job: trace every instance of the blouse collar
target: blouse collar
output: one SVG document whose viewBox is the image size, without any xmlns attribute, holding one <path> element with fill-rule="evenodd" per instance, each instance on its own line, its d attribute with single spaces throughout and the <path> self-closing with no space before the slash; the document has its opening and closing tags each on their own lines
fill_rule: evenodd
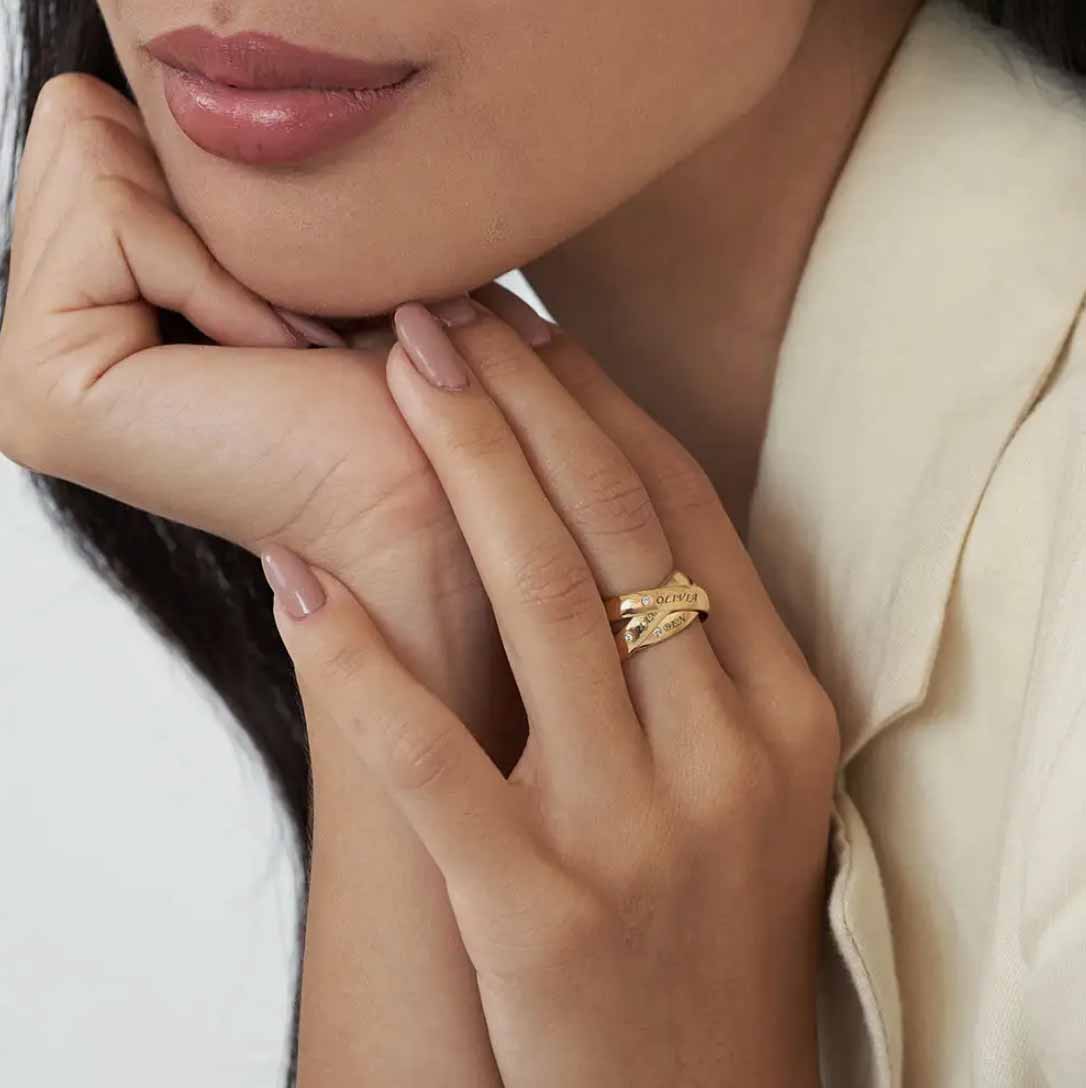
<svg viewBox="0 0 1086 1088">
<path fill-rule="evenodd" d="M 916 13 L 878 89 L 816 233 L 782 345 L 751 509 L 748 546 L 769 592 L 838 710 L 843 742 L 842 766 L 896 718 L 920 704 L 927 690 L 958 558 L 988 480 L 1005 447 L 1059 360 L 1086 294 L 1086 91 L 953 0 L 930 0 Z"/>
</svg>

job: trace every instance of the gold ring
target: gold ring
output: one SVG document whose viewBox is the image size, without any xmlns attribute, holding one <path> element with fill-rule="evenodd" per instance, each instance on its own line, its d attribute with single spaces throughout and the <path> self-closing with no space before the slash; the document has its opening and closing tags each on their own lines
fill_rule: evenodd
<svg viewBox="0 0 1086 1088">
<path fill-rule="evenodd" d="M 710 609 L 709 597 L 705 590 L 691 581 L 682 571 L 674 570 L 663 585 L 629 592 L 604 599 L 607 616 L 610 623 L 621 622 L 625 625 L 615 633 L 615 641 L 621 657 L 626 659 L 645 647 L 658 644 L 677 634 L 697 619 L 704 620 Z"/>
</svg>

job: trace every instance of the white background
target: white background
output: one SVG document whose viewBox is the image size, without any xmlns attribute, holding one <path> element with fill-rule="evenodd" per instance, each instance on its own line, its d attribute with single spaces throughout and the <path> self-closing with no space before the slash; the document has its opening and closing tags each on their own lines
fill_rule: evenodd
<svg viewBox="0 0 1086 1088">
<path fill-rule="evenodd" d="M 276 1088 L 284 1082 L 298 917 L 296 863 L 289 849 L 289 828 L 242 733 L 211 692 L 84 566 L 46 519 L 22 469 L 0 456 L 0 1083 L 20 1088 L 135 1088 Z M 500 280 L 539 304 L 517 272 Z"/>
</svg>

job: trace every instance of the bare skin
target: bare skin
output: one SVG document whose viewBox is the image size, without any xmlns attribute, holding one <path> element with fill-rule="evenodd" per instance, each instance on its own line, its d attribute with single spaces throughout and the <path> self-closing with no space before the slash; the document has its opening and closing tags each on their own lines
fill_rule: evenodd
<svg viewBox="0 0 1086 1088">
<path fill-rule="evenodd" d="M 917 5 L 917 0 L 825 0 L 817 5 L 796 57 L 772 91 L 747 114 L 635 197 L 570 240 L 537 257 L 522 270 L 553 316 L 588 346 L 614 380 L 691 450 L 710 476 L 743 539 L 778 354 L 804 261 L 826 203 L 884 69 Z"/>
<path fill-rule="evenodd" d="M 666 9 L 616 0 L 555 0 L 543 7 L 528 0 L 403 0 L 392 17 L 343 0 L 318 7 L 209 2 L 202 18 L 179 0 L 100 0 L 100 6 L 180 207 L 227 269 L 270 302 L 334 320 L 343 329 L 362 316 L 386 314 L 403 299 L 440 297 L 479 286 L 512 267 L 521 267 L 547 306 L 638 402 L 647 406 L 700 459 L 745 539 L 748 506 L 780 342 L 810 241 L 871 95 L 919 0 L 678 0 Z M 371 148 L 365 145 L 297 169 L 254 171 L 208 156 L 190 146 L 165 110 L 154 64 L 139 43 L 187 21 L 201 21 L 223 34 L 254 26 L 311 44 L 386 59 L 408 56 L 431 63 L 433 93 Z M 412 169 L 424 149 L 428 169 Z"/>
<path fill-rule="evenodd" d="M 444 496 L 386 395 L 383 350 L 307 353 L 292 364 L 281 349 L 290 344 L 259 299 L 329 319 L 347 334 L 408 299 L 447 297 L 521 263 L 555 316 L 700 460 L 741 533 L 781 334 L 807 245 L 873 87 L 915 2 L 831 0 L 784 0 L 764 5 L 683 0 L 662 33 L 657 11 L 608 2 L 507 5 L 475 0 L 435 11 L 433 4 L 403 3 L 394 28 L 352 3 L 271 11 L 219 4 L 195 17 L 225 33 L 254 25 L 324 46 L 347 39 L 372 56 L 414 52 L 437 58 L 438 91 L 377 157 L 360 148 L 315 169 L 263 175 L 195 155 L 170 122 L 139 41 L 188 20 L 191 3 L 101 4 L 140 110 L 71 80 L 50 97 L 56 117 L 115 115 L 107 154 L 97 138 L 81 144 L 94 172 L 125 175 L 188 223 L 223 271 L 186 313 L 224 347 L 157 354 L 145 310 L 104 310 L 102 300 L 122 282 L 114 248 L 101 244 L 132 219 L 117 185 L 99 186 L 100 209 L 82 199 L 72 161 L 51 157 L 60 137 L 41 136 L 16 222 L 16 264 L 0 348 L 6 407 L 0 445 L 13 458 L 221 534 L 255 551 L 274 538 L 338 577 L 378 621 L 401 660 L 469 725 L 496 763 L 508 771 L 526 735 L 485 596 Z M 474 978 L 437 866 L 317 698 L 305 705 L 315 765 L 316 844 L 303 991 L 303 1088 L 344 1082 L 501 1084 Z M 92 292 L 85 262 L 62 275 L 65 254 L 48 242 L 71 208 L 79 208 L 87 245 L 71 248 L 99 261 L 100 290 Z M 179 406 L 215 405 L 205 425 L 237 446 L 208 460 Z M 272 448 L 247 410 L 255 389 L 284 423 Z M 810 944 L 796 958 L 795 993 L 809 993 Z M 789 1019 L 803 1061 L 810 1059 L 810 1020 Z M 172 268 L 182 240 L 172 231 L 161 237 L 161 269 Z M 185 297 L 183 278 L 156 286 L 159 303 Z M 438 156 L 435 170 L 411 170 L 420 146 Z M 446 603 L 430 629 L 416 622 L 436 597 Z M 632 66 L 648 55 L 659 65 L 631 81 Z M 116 374 L 87 398 L 90 374 Z M 138 268 L 121 295 L 149 287 Z M 125 364 L 142 350 L 140 382 Z M 305 390 L 310 412 L 299 418 L 297 393 Z M 664 269 L 666 306 L 654 295 Z M 84 295 L 59 298 L 62 282 Z M 591 185 L 573 166 L 590 165 Z"/>
</svg>

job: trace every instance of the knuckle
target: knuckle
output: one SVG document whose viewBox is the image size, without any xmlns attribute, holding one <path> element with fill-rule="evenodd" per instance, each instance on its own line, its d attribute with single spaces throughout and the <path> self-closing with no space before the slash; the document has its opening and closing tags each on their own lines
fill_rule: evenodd
<svg viewBox="0 0 1086 1088">
<path fill-rule="evenodd" d="M 690 803 L 690 815 L 695 829 L 705 834 L 719 847 L 721 833 L 727 834 L 729 843 L 735 845 L 744 841 L 752 830 L 765 831 L 772 823 L 771 817 L 787 794 L 787 784 L 780 762 L 759 736 L 736 730 L 730 739 L 726 754 L 712 762 L 712 773 L 699 777 L 699 785 Z"/>
<path fill-rule="evenodd" d="M 766 840 L 787 819 L 800 818 L 824 801 L 836 773 L 840 744 L 835 711 L 827 694 L 813 678 L 806 678 L 780 705 L 791 709 L 771 727 L 758 715 L 747 714 L 745 722 L 729 727 L 726 742 L 710 753 L 691 793 L 689 813 L 695 834 L 718 849 L 722 832 L 734 850 L 770 848 Z"/>
<path fill-rule="evenodd" d="M 571 346 L 570 350 L 555 352 L 548 361 L 548 367 L 566 389 L 582 404 L 592 403 L 614 388 L 614 382 L 593 357 L 578 346 Z"/>
<path fill-rule="evenodd" d="M 514 600 L 519 605 L 531 610 L 539 622 L 547 626 L 588 630 L 598 620 L 599 602 L 598 588 L 589 568 L 580 556 L 569 554 L 566 549 L 550 545 L 541 545 L 521 561 L 513 573 Z"/>
<path fill-rule="evenodd" d="M 541 859 L 536 866 L 538 872 L 511 896 L 513 904 L 491 919 L 490 940 L 501 951 L 497 963 L 480 972 L 479 983 L 484 993 L 498 989 L 504 991 L 509 985 L 522 986 L 526 977 L 538 972 L 552 978 L 556 970 L 583 968 L 586 961 L 599 954 L 613 928 L 614 909 L 597 893 L 567 872 L 556 868 L 548 859 Z M 450 886 L 450 896 L 456 897 L 456 890 Z"/>
<path fill-rule="evenodd" d="M 470 352 L 471 366 L 475 373 L 484 383 L 497 382 L 522 370 L 525 364 L 526 352 L 524 344 L 510 329 L 499 327 L 492 320 L 484 319 L 475 325 L 471 330 Z"/>
<path fill-rule="evenodd" d="M 841 753 L 841 742 L 836 709 L 828 693 L 812 675 L 808 674 L 797 683 L 795 691 L 783 704 L 789 710 L 774 732 L 784 763 L 796 775 L 820 777 L 819 771 L 832 776 L 836 769 Z"/>
<path fill-rule="evenodd" d="M 590 535 L 638 534 L 656 523 L 655 509 L 648 491 L 624 456 L 608 454 L 581 474 L 582 486 L 581 491 L 582 497 L 569 508 L 567 519 L 570 523 Z"/>
<path fill-rule="evenodd" d="M 104 214 L 110 222 L 117 222 L 133 214 L 137 209 L 142 207 L 145 199 L 145 193 L 137 184 L 127 177 L 117 174 L 96 174 L 88 184 L 88 199 L 86 207 L 93 210 L 97 214 Z"/>
<path fill-rule="evenodd" d="M 80 113 L 95 92 L 98 80 L 86 73 L 76 72 L 65 72 L 50 77 L 41 87 L 35 105 L 35 115 L 50 118 L 68 118 Z"/>
<path fill-rule="evenodd" d="M 330 687 L 334 688 L 356 682 L 363 676 L 371 657 L 372 649 L 359 639 L 346 639 L 338 641 L 333 645 L 318 651 L 318 664 L 320 673 Z"/>
<path fill-rule="evenodd" d="M 64 154 L 74 160 L 73 175 L 81 180 L 88 174 L 124 174 L 161 198 L 167 198 L 169 191 L 159 163 L 150 147 L 125 124 L 107 114 L 92 114 L 79 117 L 65 129 Z"/>
<path fill-rule="evenodd" d="M 101 171 L 108 163 L 117 161 L 121 140 L 118 130 L 123 127 L 108 117 L 93 114 L 79 117 L 70 122 L 65 132 L 64 148 L 67 155 L 77 158 L 84 167 L 89 164 Z"/>
<path fill-rule="evenodd" d="M 428 789 L 448 775 L 456 767 L 458 733 L 456 725 L 451 723 L 433 727 L 420 727 L 416 718 L 407 715 L 392 718 L 380 725 L 386 774 L 396 788 L 413 793 Z"/>
<path fill-rule="evenodd" d="M 548 949 L 548 957 L 552 962 L 556 958 L 559 963 L 576 962 L 598 950 L 602 940 L 614 927 L 615 908 L 601 896 L 567 879 L 556 892 L 552 889 L 548 896 L 551 905 L 548 918 L 542 927 L 540 945 Z"/>
<path fill-rule="evenodd" d="M 676 443 L 667 435 L 673 448 L 663 451 L 656 460 L 654 468 L 654 481 L 657 487 L 659 507 L 677 515 L 706 510 L 713 510 L 722 505 L 720 497 L 704 469 L 691 453 Z"/>
<path fill-rule="evenodd" d="M 136 103 L 124 93 L 103 80 L 88 73 L 71 71 L 53 75 L 41 86 L 34 104 L 33 123 L 37 124 L 40 118 L 51 127 L 59 125 L 67 136 L 67 124 L 94 113 L 104 112 L 115 115 L 119 120 L 122 116 L 140 130 L 147 131 L 142 115 Z"/>
<path fill-rule="evenodd" d="M 452 455 L 482 461 L 498 458 L 511 452 L 514 441 L 513 436 L 506 422 L 494 413 L 487 411 L 450 429 L 445 439 L 447 452 Z"/>
</svg>

